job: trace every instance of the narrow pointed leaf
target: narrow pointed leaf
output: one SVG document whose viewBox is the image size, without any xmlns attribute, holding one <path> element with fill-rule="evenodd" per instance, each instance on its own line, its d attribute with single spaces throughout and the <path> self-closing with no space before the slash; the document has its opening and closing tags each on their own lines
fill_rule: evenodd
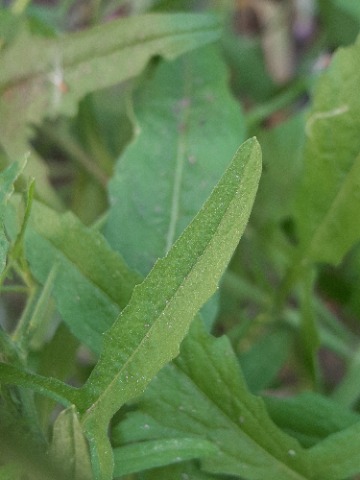
<svg viewBox="0 0 360 480">
<path fill-rule="evenodd" d="M 305 162 L 302 182 L 298 192 L 295 212 L 297 224 L 297 230 L 303 255 L 312 261 L 319 261 L 337 264 L 350 247 L 360 238 L 360 223 L 354 221 L 360 207 L 360 138 L 358 134 L 360 127 L 360 100 L 357 94 L 357 87 L 360 81 L 360 37 L 355 44 L 337 52 L 328 70 L 319 81 L 313 99 L 313 105 L 306 124 L 307 139 L 305 149 Z"/>
<path fill-rule="evenodd" d="M 255 196 L 261 169 L 261 151 L 256 139 L 250 139 L 240 147 L 228 169 L 202 209 L 172 248 L 166 257 L 158 262 L 143 283 L 135 288 L 132 298 L 122 314 L 105 334 L 103 352 L 82 392 L 88 400 L 88 409 L 83 420 L 92 449 L 94 465 L 98 478 L 108 478 L 112 475 L 110 445 L 106 440 L 107 424 L 116 411 L 127 401 L 140 394 L 159 369 L 178 354 L 180 343 L 187 332 L 191 321 L 205 301 L 214 293 L 221 276 L 245 228 Z"/>
</svg>

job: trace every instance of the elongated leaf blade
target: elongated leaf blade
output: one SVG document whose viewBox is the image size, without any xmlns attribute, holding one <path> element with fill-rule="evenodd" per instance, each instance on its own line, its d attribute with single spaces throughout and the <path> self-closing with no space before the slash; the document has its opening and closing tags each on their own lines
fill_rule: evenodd
<svg viewBox="0 0 360 480">
<path fill-rule="evenodd" d="M 137 136 L 118 161 L 115 175 L 110 184 L 109 190 L 111 206 L 104 233 L 111 246 L 121 253 L 131 267 L 146 275 L 157 260 L 165 255 L 185 228 L 195 216 L 226 168 L 228 159 L 244 139 L 244 129 L 245 123 L 238 104 L 229 92 L 227 70 L 215 46 L 208 46 L 185 55 L 173 62 L 164 62 L 136 94 L 134 105 Z M 119 231 L 125 232 L 119 236 Z"/>
<path fill-rule="evenodd" d="M 206 332 L 201 322 L 195 322 L 182 345 L 180 356 L 159 372 L 139 401 L 138 410 L 132 413 L 113 430 L 115 445 L 118 439 L 123 443 L 138 441 L 147 441 L 158 438 L 192 437 L 209 440 L 218 450 L 210 456 L 202 456 L 201 461 L 202 468 L 211 473 L 232 475 L 249 480 L 284 480 L 313 478 L 310 473 L 305 451 L 294 438 L 287 435 L 274 425 L 266 411 L 262 399 L 249 393 L 242 376 L 237 359 L 226 337 L 216 340 Z"/>
<path fill-rule="evenodd" d="M 16 158 L 29 150 L 27 142 L 32 132 L 30 125 L 38 124 L 46 117 L 60 114 L 71 115 L 76 114 L 78 101 L 86 94 L 121 82 L 138 75 L 152 57 L 158 54 L 170 60 L 187 51 L 218 39 L 220 35 L 220 24 L 218 18 L 210 14 L 149 14 L 121 19 L 80 32 L 65 35 L 59 38 L 47 38 L 31 33 L 27 24 L 18 27 L 18 33 L 9 46 L 0 52 L 0 142 L 10 158 Z M 27 166 L 27 173 L 38 178 L 38 187 L 45 200 L 58 208 L 59 202 L 47 178 L 47 167 L 33 151 Z"/>
<path fill-rule="evenodd" d="M 94 467 L 98 478 L 110 478 L 112 471 L 110 447 L 106 434 L 108 422 L 122 404 L 140 394 L 159 369 L 178 354 L 180 343 L 187 332 L 191 321 L 199 309 L 215 290 L 222 274 L 245 228 L 255 196 L 261 169 L 261 151 L 256 139 L 250 139 L 240 147 L 228 169 L 202 209 L 172 248 L 166 257 L 158 262 L 143 283 L 134 289 L 133 296 L 123 313 L 105 334 L 103 352 L 82 392 L 88 400 L 88 408 L 83 420 L 92 449 Z"/>
<path fill-rule="evenodd" d="M 102 235 L 94 230 L 87 228 L 71 213 L 60 214 L 41 204 L 35 203 L 32 210 L 30 222 L 26 235 L 26 253 L 32 272 L 39 282 L 44 283 L 48 277 L 50 271 L 56 264 L 56 272 L 53 282 L 52 294 L 56 301 L 57 307 L 64 320 L 76 337 L 87 345 L 96 353 L 101 353 L 102 333 L 107 330 L 130 298 L 134 286 L 141 281 L 141 277 L 129 270 L 122 258 L 111 249 Z"/>
<path fill-rule="evenodd" d="M 357 94 L 357 86 L 360 81 L 360 38 L 353 46 L 337 51 L 330 67 L 320 80 L 314 95 L 313 106 L 307 121 L 307 140 L 305 150 L 305 162 L 302 182 L 298 192 L 295 212 L 301 248 L 305 257 L 313 261 L 322 261 L 337 264 L 346 252 L 360 237 L 360 222 L 354 222 L 354 217 L 360 209 L 360 139 L 358 133 L 360 126 L 360 100 Z"/>
<path fill-rule="evenodd" d="M 198 15 L 190 14 L 150 14 L 122 19 L 56 39 L 44 38 L 30 33 L 28 27 L 24 25 L 22 31 L 8 48 L 0 54 L 0 70 L 2 74 L 0 84 L 1 99 L 0 108 L 0 139 L 6 149 L 12 149 L 12 144 L 28 136 L 27 123 L 38 123 L 45 115 L 66 114 L 75 114 L 78 100 L 88 93 L 120 82 L 135 76 L 141 71 L 152 56 L 159 55 L 171 59 L 188 50 L 215 40 L 219 37 L 219 20 L 211 14 Z"/>
<path fill-rule="evenodd" d="M 216 447 L 211 443 L 205 440 L 190 438 L 177 438 L 173 439 L 163 439 L 137 443 L 118 448 L 114 450 L 114 459 L 115 463 L 114 476 L 119 477 L 128 474 L 138 472 L 152 468 L 158 467 L 214 454 Z"/>
</svg>

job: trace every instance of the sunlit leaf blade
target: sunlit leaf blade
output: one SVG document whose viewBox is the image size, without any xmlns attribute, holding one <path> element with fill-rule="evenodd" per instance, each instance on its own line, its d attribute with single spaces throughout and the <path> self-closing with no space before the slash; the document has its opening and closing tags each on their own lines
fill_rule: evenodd
<svg viewBox="0 0 360 480">
<path fill-rule="evenodd" d="M 61 113 L 72 114 L 76 112 L 78 100 L 87 93 L 121 82 L 138 74 L 152 56 L 159 55 L 171 59 L 188 50 L 215 40 L 219 37 L 220 29 L 218 19 L 210 14 L 197 15 L 191 14 L 153 14 L 122 19 L 79 32 L 53 39 L 45 38 L 30 33 L 26 24 L 11 47 L 0 53 L 0 70 L 2 74 L 0 82 L 1 101 L 0 108 L 0 138 L 5 148 L 17 139 L 26 137 L 26 123 L 38 123 L 46 115 L 52 115 Z"/>
<path fill-rule="evenodd" d="M 27 141 L 31 133 L 31 126 L 38 124 L 46 117 L 60 114 L 73 115 L 77 110 L 77 103 L 86 94 L 121 82 L 138 75 L 152 57 L 158 55 L 171 59 L 189 50 L 216 40 L 220 34 L 220 24 L 218 18 L 210 14 L 151 14 L 120 19 L 89 29 L 55 38 L 42 37 L 30 32 L 29 26 L 24 22 L 9 47 L 0 51 L 0 142 L 10 158 L 16 158 L 28 150 Z M 57 200 L 47 180 L 46 166 L 36 155 L 32 155 L 28 164 L 27 171 L 32 175 L 37 171 L 38 185 L 42 195 L 56 205 Z"/>
<path fill-rule="evenodd" d="M 120 448 L 114 449 L 114 463 L 115 461 L 114 476 L 116 477 L 157 467 L 186 461 L 192 459 L 210 455 L 216 452 L 216 447 L 211 443 L 206 440 L 190 438 L 176 438 L 174 439 L 165 439 L 155 440 L 130 444 Z"/>
<path fill-rule="evenodd" d="M 8 201 L 14 189 L 14 183 L 17 178 L 20 174 L 24 166 L 22 166 L 18 163 L 14 163 L 7 168 L 7 169 L 0 173 L 0 276 L 5 268 L 6 262 L 7 252 L 8 254 L 9 243 L 5 233 L 5 228 L 4 224 L 5 216 L 5 209 Z"/>
<path fill-rule="evenodd" d="M 51 459 L 68 480 L 88 480 L 92 478 L 90 458 L 86 439 L 83 434 L 79 420 L 74 405 L 63 411 L 57 417 L 53 427 L 53 434 L 49 454 Z"/>
<path fill-rule="evenodd" d="M 328 480 L 341 480 L 349 478 L 360 472 L 360 457 L 359 453 L 360 445 L 360 421 L 346 429 L 331 435 L 308 451 L 308 458 L 311 463 L 314 474 L 314 478 Z"/>
<path fill-rule="evenodd" d="M 196 214 L 221 176 L 227 165 L 227 161 L 244 138 L 245 123 L 237 102 L 230 94 L 228 84 L 228 73 L 216 47 L 208 46 L 185 55 L 173 62 L 164 62 L 136 93 L 134 107 L 137 136 L 118 161 L 116 171 L 109 187 L 111 207 L 104 233 L 112 247 L 119 251 L 131 267 L 146 275 L 157 259 L 163 257 Z"/>
<path fill-rule="evenodd" d="M 311 478 L 304 450 L 296 440 L 282 432 L 271 420 L 261 399 L 249 393 L 242 377 L 238 362 L 226 337 L 216 340 L 206 332 L 200 322 L 195 322 L 182 345 L 180 356 L 160 371 L 148 388 L 138 404 L 139 410 L 132 413 L 114 429 L 114 442 L 130 442 L 160 438 L 191 437 L 209 440 L 217 447 L 217 452 L 209 456 L 203 457 L 201 463 L 203 469 L 213 473 L 220 473 L 238 476 L 245 479 L 269 480 L 278 479 L 283 480 Z"/>
<path fill-rule="evenodd" d="M 101 352 L 102 333 L 109 328 L 121 309 L 125 307 L 131 295 L 133 287 L 141 281 L 141 277 L 128 269 L 121 257 L 112 250 L 100 233 L 86 227 L 71 213 L 60 214 L 41 204 L 35 203 L 33 207 L 30 222 L 26 236 L 26 254 L 33 274 L 41 283 L 45 282 L 52 268 L 56 265 L 56 273 L 53 283 L 52 293 L 62 317 L 76 337 L 97 353 Z"/>
<path fill-rule="evenodd" d="M 98 478 L 109 478 L 112 473 L 110 447 L 106 437 L 107 424 L 115 412 L 127 401 L 141 393 L 154 375 L 170 360 L 178 354 L 180 343 L 187 332 L 191 321 L 201 306 L 214 292 L 222 274 L 245 228 L 255 196 L 261 169 L 261 151 L 256 139 L 250 139 L 237 151 L 231 164 L 202 209 L 171 249 L 165 258 L 158 261 L 144 282 L 135 289 L 130 301 L 122 314 L 104 336 L 103 353 L 83 389 L 83 396 L 88 399 L 88 408 L 84 417 L 84 424 L 92 448 L 94 467 Z"/>
<path fill-rule="evenodd" d="M 338 263 L 346 252 L 360 237 L 360 223 L 355 221 L 360 207 L 360 138 L 358 134 L 360 126 L 360 101 L 357 90 L 360 79 L 360 39 L 353 46 L 340 50 L 336 53 L 328 70 L 319 81 L 313 100 L 313 106 L 306 124 L 307 139 L 305 150 L 305 161 L 302 182 L 297 195 L 296 213 L 297 230 L 303 255 L 310 260 Z"/>
</svg>

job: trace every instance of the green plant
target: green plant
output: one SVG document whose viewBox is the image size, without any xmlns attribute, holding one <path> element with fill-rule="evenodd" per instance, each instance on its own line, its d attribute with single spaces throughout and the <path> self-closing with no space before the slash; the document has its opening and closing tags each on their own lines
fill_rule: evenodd
<svg viewBox="0 0 360 480">
<path fill-rule="evenodd" d="M 356 220 L 360 205 L 359 123 L 360 41 L 353 38 L 360 21 L 360 12 L 348 2 L 332 1 L 318 3 L 319 37 L 301 57 L 297 69 L 286 80 L 278 49 L 265 49 L 269 38 L 235 34 L 230 25 L 236 7 L 213 2 L 213 12 L 194 12 L 198 2 L 90 2 L 81 19 L 87 27 L 76 33 L 61 33 L 79 3 L 64 1 L 52 9 L 17 0 L 0 10 L 0 286 L 0 479 L 69 479 L 204 480 L 217 479 L 344 480 L 360 474 L 359 355 L 360 223 Z M 311 67 L 324 48 L 344 46 L 335 52 L 329 67 L 320 75 Z M 334 17 L 351 26 L 344 36 L 332 26 Z M 124 18 L 102 21 L 119 7 L 128 9 Z M 281 110 L 283 120 L 271 129 L 264 124 Z M 240 103 L 246 99 L 252 105 L 246 113 Z M 259 19 L 269 12 L 257 4 Z M 299 102 L 310 90 L 311 102 Z"/>
</svg>

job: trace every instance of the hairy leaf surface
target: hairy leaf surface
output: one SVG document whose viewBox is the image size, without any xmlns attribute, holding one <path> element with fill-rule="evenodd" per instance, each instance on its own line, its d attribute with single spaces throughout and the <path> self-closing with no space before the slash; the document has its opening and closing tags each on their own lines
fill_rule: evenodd
<svg viewBox="0 0 360 480">
<path fill-rule="evenodd" d="M 144 282 L 136 287 L 129 303 L 122 314 L 105 334 L 103 352 L 82 392 L 88 399 L 88 408 L 84 418 L 84 423 L 93 452 L 95 472 L 99 478 L 110 478 L 112 472 L 110 447 L 106 434 L 107 424 L 116 411 L 127 401 L 141 393 L 160 368 L 178 354 L 180 343 L 187 332 L 191 321 L 201 306 L 214 292 L 222 274 L 245 228 L 255 196 L 261 169 L 261 151 L 256 139 L 250 139 L 240 147 L 228 169 L 199 213 L 171 249 L 165 258 L 158 261 Z"/>
</svg>

